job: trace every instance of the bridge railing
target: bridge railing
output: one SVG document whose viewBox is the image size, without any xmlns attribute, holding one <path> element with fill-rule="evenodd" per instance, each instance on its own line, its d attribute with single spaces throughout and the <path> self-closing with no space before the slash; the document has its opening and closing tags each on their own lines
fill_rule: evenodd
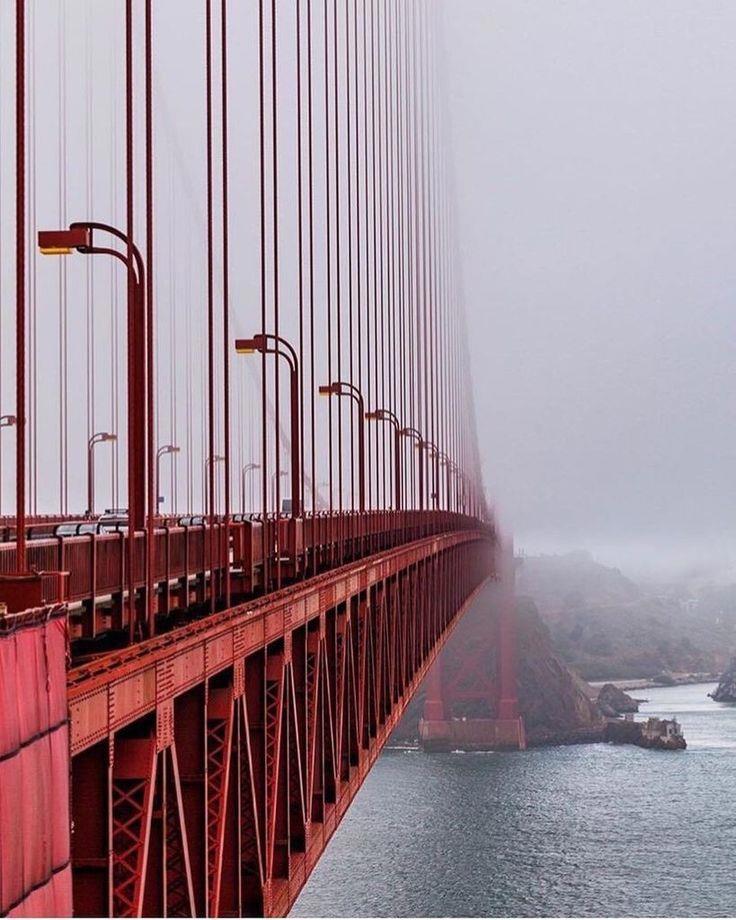
<svg viewBox="0 0 736 920">
<path fill-rule="evenodd" d="M 133 574 L 137 628 L 130 630 L 127 575 L 128 533 L 124 526 L 107 533 L 90 532 L 80 536 L 56 535 L 28 541 L 27 550 L 30 570 L 43 574 L 44 603 L 69 602 L 72 639 L 92 639 L 116 633 L 134 633 L 142 638 L 171 626 L 171 619 L 218 609 L 246 598 L 264 593 L 350 562 L 440 533 L 487 528 L 474 518 L 448 511 L 404 511 L 372 511 L 364 514 L 320 512 L 298 518 L 253 516 L 226 521 L 218 516 L 211 524 L 202 517 L 160 518 L 154 529 L 151 577 L 146 570 L 146 532 L 135 533 Z M 14 572 L 16 544 L 12 541 L 0 544 L 0 575 Z M 146 623 L 146 590 L 149 580 L 153 585 L 153 623 Z"/>
</svg>

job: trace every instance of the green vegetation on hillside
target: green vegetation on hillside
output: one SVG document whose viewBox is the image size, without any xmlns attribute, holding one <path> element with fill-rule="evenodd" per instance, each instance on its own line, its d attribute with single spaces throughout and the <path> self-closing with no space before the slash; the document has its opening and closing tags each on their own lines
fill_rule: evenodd
<svg viewBox="0 0 736 920">
<path fill-rule="evenodd" d="M 561 658 L 587 680 L 604 680 L 620 678 L 661 677 L 669 673 L 717 673 L 723 668 L 736 643 L 736 586 L 699 588 L 691 591 L 681 585 L 650 589 L 627 578 L 617 569 L 600 565 L 585 551 L 556 556 L 525 557 L 518 570 L 517 589 L 519 595 L 532 598 L 549 628 L 555 650 Z"/>
</svg>

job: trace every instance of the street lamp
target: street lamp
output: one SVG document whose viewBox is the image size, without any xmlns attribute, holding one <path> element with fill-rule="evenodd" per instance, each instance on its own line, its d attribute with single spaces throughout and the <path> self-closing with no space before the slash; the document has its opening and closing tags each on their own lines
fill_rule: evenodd
<svg viewBox="0 0 736 920">
<path fill-rule="evenodd" d="M 207 506 L 209 501 L 209 494 L 206 485 L 208 478 L 208 469 L 211 464 L 222 462 L 226 459 L 224 455 L 214 455 L 212 456 L 208 456 L 205 461 L 205 487 L 204 491 L 205 495 L 205 506 Z M 214 509 L 206 509 L 206 513 L 208 514 L 214 513 Z"/>
<path fill-rule="evenodd" d="M 359 389 L 351 383 L 341 381 L 337 381 L 323 386 L 319 386 L 319 394 L 325 396 L 349 397 L 357 404 L 359 421 L 357 428 L 358 434 L 359 498 L 359 508 L 360 512 L 365 512 L 365 449 L 363 420 L 365 416 L 364 401 Z"/>
<path fill-rule="evenodd" d="M 436 445 L 430 441 L 424 441 L 423 445 L 427 450 L 429 456 L 433 456 L 434 460 L 434 469 L 432 499 L 436 510 L 437 510 L 439 503 L 439 459 L 441 453 Z"/>
<path fill-rule="evenodd" d="M 299 366 L 296 352 L 289 342 L 282 337 L 270 333 L 257 334 L 250 339 L 236 339 L 235 346 L 237 354 L 250 354 L 258 352 L 264 355 L 271 354 L 284 358 L 289 366 L 290 374 L 291 418 L 291 483 L 292 487 L 291 516 L 295 518 L 301 514 L 301 479 L 300 456 L 299 408 Z"/>
<path fill-rule="evenodd" d="M 169 454 L 174 455 L 180 453 L 180 448 L 172 444 L 169 444 L 159 447 L 156 453 L 156 499 L 157 513 L 160 505 L 164 500 L 160 494 L 160 461 L 162 456 Z"/>
<path fill-rule="evenodd" d="M 272 505 L 278 514 L 279 509 L 277 507 L 277 494 L 276 483 L 279 478 L 283 478 L 288 476 L 287 471 L 279 471 L 278 473 L 274 472 L 271 477 L 271 483 L 272 487 L 271 491 L 272 497 Z"/>
<path fill-rule="evenodd" d="M 146 467 L 150 470 L 153 464 L 152 438 L 149 439 L 147 464 L 143 462 L 146 452 L 146 380 L 148 367 L 147 352 L 151 353 L 152 329 L 147 329 L 145 295 L 145 274 L 143 260 L 139 250 L 127 235 L 113 226 L 103 223 L 86 221 L 71 223 L 66 230 L 38 231 L 38 246 L 42 255 L 68 255 L 75 251 L 87 255 L 106 255 L 116 259 L 126 267 L 128 286 L 128 414 L 128 477 L 130 533 L 145 528 L 145 477 Z M 94 231 L 105 232 L 126 245 L 127 252 L 106 246 L 94 245 Z M 154 507 L 149 507 L 149 513 L 154 514 Z M 148 380 L 151 393 L 152 380 Z"/>
<path fill-rule="evenodd" d="M 11 414 L 7 414 L 0 416 L 0 428 L 5 428 L 15 426 L 17 422 L 16 416 Z M 1 509 L 2 489 L 2 480 L 0 476 L 0 507 Z M 0 471 L 2 467 L 1 459 L 1 453 L 0 456 Z"/>
<path fill-rule="evenodd" d="M 382 408 L 374 411 L 365 413 L 365 419 L 370 420 L 389 422 L 394 427 L 394 439 L 395 443 L 394 450 L 395 455 L 394 460 L 395 470 L 394 474 L 395 484 L 395 502 L 397 511 L 401 510 L 402 506 L 401 469 L 401 433 L 402 429 L 398 418 L 392 411 Z"/>
<path fill-rule="evenodd" d="M 445 483 L 447 510 L 451 510 L 450 504 L 451 498 L 451 470 L 452 462 L 447 454 L 442 451 L 438 451 L 439 466 L 445 466 L 446 470 Z"/>
<path fill-rule="evenodd" d="M 87 514 L 94 517 L 95 493 L 94 454 L 94 449 L 97 444 L 105 442 L 112 442 L 117 440 L 117 435 L 109 432 L 97 432 L 90 437 L 88 441 L 88 463 Z"/>
<path fill-rule="evenodd" d="M 422 434 L 416 428 L 410 427 L 404 427 L 399 432 L 400 436 L 405 437 L 409 437 L 413 439 L 417 442 L 417 448 L 420 452 L 419 471 L 419 480 L 418 484 L 419 492 L 419 510 L 424 510 L 424 460 L 422 453 L 425 441 Z"/>
<path fill-rule="evenodd" d="M 245 513 L 245 503 L 246 481 L 246 477 L 249 472 L 260 469 L 260 464 L 252 462 L 248 462 L 243 466 L 241 474 L 241 510 L 244 515 Z"/>
</svg>

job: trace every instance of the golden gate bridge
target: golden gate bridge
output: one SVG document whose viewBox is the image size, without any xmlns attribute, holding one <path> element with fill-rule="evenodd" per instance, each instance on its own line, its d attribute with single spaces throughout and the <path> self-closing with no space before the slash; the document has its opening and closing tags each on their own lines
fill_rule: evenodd
<svg viewBox="0 0 736 920">
<path fill-rule="evenodd" d="M 0 915 L 284 915 L 289 908 L 450 632 L 488 580 L 505 571 L 506 598 L 496 629 L 474 641 L 463 685 L 434 672 L 421 731 L 427 748 L 458 743 L 524 746 L 516 699 L 509 551 L 503 551 L 481 481 L 454 235 L 443 94 L 440 15 L 431 0 L 224 0 L 87 2 L 15 0 L 1 10 L 0 304 L 0 659 L 4 723 L 0 731 Z M 496 656 L 495 677 L 477 682 L 490 707 L 482 719 L 453 720 L 453 700 L 467 697 L 485 651 Z"/>
</svg>

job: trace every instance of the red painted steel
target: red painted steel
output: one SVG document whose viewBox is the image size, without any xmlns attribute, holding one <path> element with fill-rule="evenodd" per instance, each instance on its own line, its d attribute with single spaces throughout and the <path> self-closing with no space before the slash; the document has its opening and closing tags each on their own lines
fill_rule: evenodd
<svg viewBox="0 0 736 920">
<path fill-rule="evenodd" d="M 17 615 L 0 615 L 0 808 L 0 915 L 20 917 L 69 915 L 72 907 L 71 890 L 69 797 L 69 739 L 66 691 L 66 660 L 67 634 L 63 608 L 42 608 Z"/>
<path fill-rule="evenodd" d="M 516 627 L 513 545 L 505 541 L 498 544 L 495 556 L 496 583 L 485 593 L 483 602 L 466 619 L 451 645 L 438 659 L 429 678 L 419 733 L 422 746 L 427 750 L 480 749 L 525 748 L 524 723 L 519 713 L 517 679 Z"/>
<path fill-rule="evenodd" d="M 284 915 L 293 902 L 408 702 L 458 618 L 491 574 L 492 542 L 484 531 L 439 534 L 370 558 L 197 622 L 69 672 L 73 790 L 80 790 L 84 800 L 73 802 L 75 820 L 72 849 L 76 915 L 94 915 Z"/>
<path fill-rule="evenodd" d="M 367 549 L 388 549 L 421 536 L 477 526 L 472 520 L 450 512 L 373 512 L 361 516 L 326 514 L 273 521 L 238 521 L 229 523 L 229 586 L 234 598 L 241 598 L 271 587 L 264 584 L 267 560 L 271 560 L 270 571 L 274 572 L 274 559 L 280 558 L 285 578 L 293 580 L 330 567 L 336 559 L 347 560 L 361 558 Z M 107 629 L 129 630 L 128 604 L 124 602 L 127 587 L 128 529 L 110 533 L 91 533 L 76 537 L 59 536 L 32 540 L 27 543 L 28 564 L 35 572 L 48 573 L 43 580 L 44 595 L 37 602 L 51 603 L 66 599 L 75 607 L 70 611 L 72 638 L 94 638 Z M 208 522 L 177 527 L 167 520 L 155 530 L 152 563 L 155 613 L 163 618 L 180 613 L 212 597 L 215 608 L 221 609 L 225 602 L 226 571 L 211 567 L 210 547 L 219 543 L 225 524 L 215 519 L 211 528 Z M 139 637 L 143 632 L 146 588 L 146 532 L 135 533 L 133 579 L 136 590 L 137 619 L 133 633 Z M 15 542 L 0 543 L 0 576 L 13 571 L 15 560 Z M 69 573 L 63 579 L 52 573 Z"/>
<path fill-rule="evenodd" d="M 18 628 L 0 655 L 42 633 L 45 659 L 24 653 L 5 665 L 0 689 L 19 722 L 0 763 L 31 762 L 27 790 L 55 791 L 52 810 L 22 799 L 15 775 L 0 785 L 0 912 L 61 914 L 69 910 L 69 830 L 72 826 L 73 904 L 76 915 L 280 914 L 287 911 L 449 631 L 492 569 L 495 532 L 482 490 L 465 348 L 461 298 L 452 273 L 436 101 L 433 14 L 425 4 L 335 2 L 282 4 L 258 0 L 260 334 L 239 344 L 261 351 L 260 433 L 248 446 L 232 436 L 227 96 L 242 86 L 228 67 L 227 21 L 239 4 L 204 4 L 207 187 L 206 250 L 207 374 L 202 389 L 204 490 L 198 500 L 189 456 L 189 504 L 201 500 L 205 515 L 159 516 L 157 459 L 181 443 L 172 417 L 167 446 L 159 446 L 161 353 L 165 346 L 154 301 L 165 249 L 153 205 L 160 201 L 154 70 L 157 66 L 156 5 L 125 0 L 119 129 L 125 133 L 124 183 L 112 192 L 122 229 L 91 220 L 93 147 L 87 150 L 87 204 L 68 202 L 67 89 L 61 86 L 59 122 L 50 128 L 41 109 L 26 123 L 26 75 L 44 62 L 26 59 L 26 3 L 16 0 L 15 151 L 15 407 L 0 422 L 16 428 L 15 516 L 0 519 L 0 600 L 13 610 L 61 605 L 66 617 L 39 623 L 35 612 L 4 620 Z M 105 256 L 126 269 L 125 400 L 113 389 L 115 426 L 106 433 L 127 443 L 127 489 L 112 492 L 127 508 L 102 516 L 68 514 L 70 452 L 67 275 L 60 286 L 59 515 L 38 516 L 38 447 L 51 439 L 38 406 L 35 262 L 28 257 L 29 230 L 43 253 Z M 59 229 L 28 227 L 27 214 L 48 212 L 35 141 L 59 130 Z M 231 515 L 231 463 L 261 472 L 260 515 Z M 68 767 L 62 691 L 67 632 L 70 640 L 71 814 L 58 778 Z M 289 363 L 290 444 L 281 436 L 281 358 Z M 91 350 L 87 356 L 88 444 L 94 444 L 95 366 Z M 297 205 L 298 253 L 289 253 L 282 227 L 283 211 Z M 291 508 L 281 503 L 282 450 L 290 452 Z M 355 412 L 331 399 L 321 420 L 314 406 L 319 391 L 353 400 Z M 279 112 L 296 98 L 296 146 Z M 215 462 L 224 462 L 224 508 L 217 508 Z M 506 621 L 501 654 L 513 654 L 511 621 Z M 196 219 L 173 236 L 200 239 Z M 64 227 L 67 213 L 80 208 L 87 220 Z M 53 686 L 47 715 L 32 706 Z M 95 477 L 90 457 L 88 506 L 93 511 Z M 298 274 L 298 309 L 292 309 L 292 273 Z M 89 287 L 88 322 L 99 305 Z M 65 73 L 63 27 L 58 68 Z M 42 753 L 46 729 L 54 750 Z M 182 387 L 171 370 L 170 391 Z M 220 13 L 219 40 L 211 17 Z"/>
</svg>

